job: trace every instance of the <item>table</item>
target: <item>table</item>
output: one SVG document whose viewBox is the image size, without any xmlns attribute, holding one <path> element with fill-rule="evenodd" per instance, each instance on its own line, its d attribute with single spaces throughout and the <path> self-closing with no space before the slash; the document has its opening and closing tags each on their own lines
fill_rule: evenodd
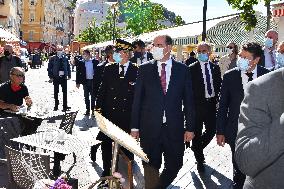
<svg viewBox="0 0 284 189">
<path fill-rule="evenodd" d="M 11 141 L 17 142 L 23 144 L 51 151 L 56 152 L 67 155 L 73 153 L 78 154 L 84 150 L 91 147 L 93 145 L 98 144 L 98 141 L 94 140 L 95 141 L 88 141 L 84 139 L 80 139 L 76 136 L 70 134 L 66 134 L 64 130 L 58 129 L 54 129 L 52 130 L 48 130 L 43 132 L 39 132 L 34 134 L 29 135 L 15 138 L 12 138 Z M 62 132 L 64 132 L 65 137 L 61 139 Z"/>
</svg>

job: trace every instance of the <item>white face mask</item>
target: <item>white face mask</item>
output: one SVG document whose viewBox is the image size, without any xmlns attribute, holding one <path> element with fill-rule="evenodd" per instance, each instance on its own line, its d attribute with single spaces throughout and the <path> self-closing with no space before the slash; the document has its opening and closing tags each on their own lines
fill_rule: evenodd
<svg viewBox="0 0 284 189">
<path fill-rule="evenodd" d="M 284 65 L 284 54 L 278 53 L 276 54 L 276 58 L 277 64 L 281 67 L 283 67 Z"/>
<path fill-rule="evenodd" d="M 153 47 L 152 50 L 153 58 L 158 61 L 162 59 L 163 59 L 164 55 L 163 50 L 165 49 L 163 48 L 157 47 Z"/>
<path fill-rule="evenodd" d="M 233 54 L 233 49 L 227 48 L 226 49 L 226 50 L 229 55 Z"/>
</svg>

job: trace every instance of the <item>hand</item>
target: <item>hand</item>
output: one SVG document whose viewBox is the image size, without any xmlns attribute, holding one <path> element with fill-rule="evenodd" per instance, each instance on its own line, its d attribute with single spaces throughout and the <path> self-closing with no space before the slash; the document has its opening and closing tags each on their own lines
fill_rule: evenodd
<svg viewBox="0 0 284 189">
<path fill-rule="evenodd" d="M 136 139 L 139 139 L 139 131 L 131 131 L 131 136 Z"/>
<path fill-rule="evenodd" d="M 10 104 L 8 108 L 12 111 L 17 112 L 18 112 L 20 107 L 16 105 L 12 104 Z"/>
<path fill-rule="evenodd" d="M 80 84 L 76 84 L 76 88 L 79 89 L 80 88 Z"/>
<path fill-rule="evenodd" d="M 194 136 L 194 132 L 185 131 L 187 132 L 184 133 L 184 142 L 189 142 L 193 139 L 195 135 Z"/>
<path fill-rule="evenodd" d="M 217 144 L 220 146 L 224 147 L 225 143 L 225 136 L 223 135 L 216 135 L 217 140 Z"/>
<path fill-rule="evenodd" d="M 27 106 L 30 107 L 32 104 L 32 100 L 30 96 L 26 96 L 28 97 L 25 97 L 25 101 Z"/>
<path fill-rule="evenodd" d="M 53 81 L 53 79 L 51 77 L 50 80 L 47 82 L 52 83 Z"/>
</svg>

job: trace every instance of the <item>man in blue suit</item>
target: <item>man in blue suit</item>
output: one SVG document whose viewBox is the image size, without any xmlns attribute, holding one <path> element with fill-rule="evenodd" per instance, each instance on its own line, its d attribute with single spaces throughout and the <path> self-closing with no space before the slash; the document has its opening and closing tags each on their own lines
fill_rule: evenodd
<svg viewBox="0 0 284 189">
<path fill-rule="evenodd" d="M 235 162 L 234 154 L 235 148 L 235 142 L 237 134 L 238 126 L 238 120 L 240 112 L 240 106 L 242 101 L 244 97 L 244 89 L 249 82 L 256 78 L 265 74 L 270 71 L 258 64 L 260 60 L 263 55 L 263 51 L 261 46 L 256 43 L 248 43 L 243 45 L 237 62 L 237 67 L 228 71 L 224 75 L 221 90 L 220 101 L 218 113 L 217 118 L 217 142 L 219 146 L 224 146 L 225 142 L 231 147 L 232 155 L 233 169 L 233 189 L 242 189 L 245 180 L 245 176 L 238 168 Z"/>
<path fill-rule="evenodd" d="M 191 86 L 190 74 L 187 66 L 172 59 L 170 55 L 172 47 L 172 38 L 164 34 L 164 36 L 159 36 L 154 39 L 153 56 L 155 60 L 141 65 L 138 71 L 137 81 L 135 89 L 134 100 L 132 109 L 131 128 L 131 135 L 135 138 L 140 137 L 141 146 L 150 159 L 149 163 L 144 163 L 145 189 L 165 189 L 175 178 L 183 164 L 184 146 L 184 142 L 188 142 L 192 140 L 194 136 L 194 109 L 193 94 Z M 165 168 L 159 177 L 159 171 L 162 161 L 162 154 L 164 154 Z M 183 121 L 185 117 L 186 122 Z"/>
</svg>

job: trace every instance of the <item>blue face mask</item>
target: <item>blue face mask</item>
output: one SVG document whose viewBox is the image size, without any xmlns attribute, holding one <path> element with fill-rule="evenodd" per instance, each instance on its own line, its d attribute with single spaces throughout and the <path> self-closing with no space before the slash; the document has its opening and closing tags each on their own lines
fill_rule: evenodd
<svg viewBox="0 0 284 189">
<path fill-rule="evenodd" d="M 113 60 L 114 59 L 116 63 L 120 63 L 122 60 L 120 53 L 114 52 L 113 56 Z"/>
<path fill-rule="evenodd" d="M 207 62 L 209 58 L 208 55 L 209 54 L 199 53 L 198 56 L 198 60 L 202 62 Z"/>
<path fill-rule="evenodd" d="M 242 71 L 247 71 L 249 68 L 249 60 L 244 58 L 239 57 L 237 63 L 237 67 Z"/>
<path fill-rule="evenodd" d="M 276 61 L 279 66 L 282 67 L 284 66 L 284 54 L 278 53 L 276 55 Z"/>
<path fill-rule="evenodd" d="M 273 39 L 267 38 L 266 38 L 264 43 L 265 47 L 270 48 L 273 46 Z"/>
</svg>

